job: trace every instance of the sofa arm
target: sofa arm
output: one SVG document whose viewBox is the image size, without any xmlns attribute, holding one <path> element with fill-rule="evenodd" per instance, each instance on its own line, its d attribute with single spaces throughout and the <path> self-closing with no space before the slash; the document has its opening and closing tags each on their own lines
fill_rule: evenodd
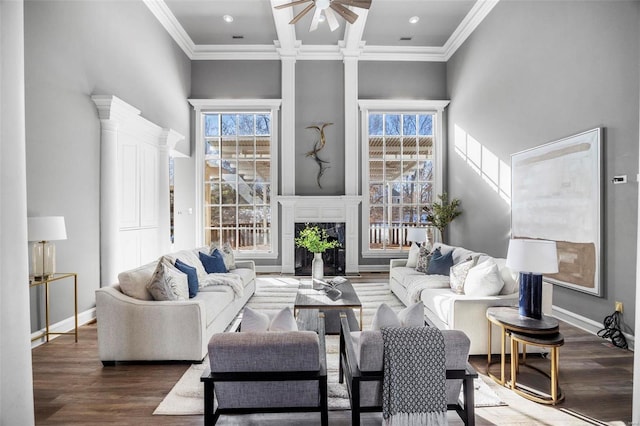
<svg viewBox="0 0 640 426">
<path fill-rule="evenodd" d="M 406 266 L 407 262 L 407 259 L 390 259 L 390 270 L 396 267 L 402 267 Z"/>
<path fill-rule="evenodd" d="M 96 289 L 96 308 L 99 358 L 104 362 L 144 360 L 184 360 L 201 361 L 206 353 L 206 343 L 202 341 L 206 328 L 206 311 L 204 302 L 200 300 L 174 301 L 147 301 L 135 299 L 122 293 L 117 285 Z"/>
<path fill-rule="evenodd" d="M 255 271 L 255 262 L 252 260 L 244 260 L 242 261 L 237 261 L 235 262 L 236 268 L 243 268 L 250 269 Z"/>
</svg>

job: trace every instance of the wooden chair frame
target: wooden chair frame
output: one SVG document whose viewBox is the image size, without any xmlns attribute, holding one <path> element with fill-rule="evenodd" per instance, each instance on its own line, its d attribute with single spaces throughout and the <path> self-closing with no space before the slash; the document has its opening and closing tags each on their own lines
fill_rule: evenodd
<svg viewBox="0 0 640 426">
<path fill-rule="evenodd" d="M 231 414 L 272 413 L 295 412 L 320 412 L 322 426 L 328 426 L 328 404 L 326 358 L 324 327 L 324 319 L 318 319 L 319 353 L 320 368 L 316 371 L 276 371 L 254 372 L 235 372 L 211 373 L 210 366 L 206 368 L 201 377 L 200 381 L 204 383 L 204 426 L 215 425 L 220 415 Z M 258 407 L 236 408 L 214 408 L 215 383 L 224 382 L 256 382 L 258 381 L 318 381 L 319 393 L 320 398 L 317 406 L 299 407 Z"/>
<path fill-rule="evenodd" d="M 354 344 L 351 337 L 349 325 L 345 318 L 341 318 L 339 376 L 339 382 L 343 383 L 346 375 L 346 385 L 349 395 L 352 413 L 352 425 L 359 425 L 361 412 L 377 412 L 382 411 L 382 405 L 360 407 L 360 382 L 375 381 L 383 382 L 383 371 L 367 372 L 360 371 L 356 359 Z M 446 379 L 463 379 L 463 404 L 448 404 L 447 409 L 456 411 L 466 426 L 475 426 L 474 397 L 474 387 L 473 380 L 479 376 L 473 367 L 468 362 L 465 369 L 446 369 Z"/>
</svg>

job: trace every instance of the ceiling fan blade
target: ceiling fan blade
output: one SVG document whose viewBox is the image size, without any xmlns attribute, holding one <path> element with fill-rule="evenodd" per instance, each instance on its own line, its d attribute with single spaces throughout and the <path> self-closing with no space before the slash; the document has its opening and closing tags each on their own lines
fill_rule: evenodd
<svg viewBox="0 0 640 426">
<path fill-rule="evenodd" d="M 333 0 L 333 2 L 338 3 L 345 5 L 350 6 L 366 9 L 369 9 L 371 5 L 371 0 Z"/>
<path fill-rule="evenodd" d="M 274 7 L 276 9 L 282 9 L 287 7 L 291 7 L 299 4 L 303 4 L 314 0 L 298 0 L 288 3 L 279 5 Z"/>
<path fill-rule="evenodd" d="M 315 2 L 313 2 L 306 7 L 297 15 L 288 23 L 290 24 L 294 24 L 298 22 L 303 16 L 313 8 L 315 7 Z"/>
<path fill-rule="evenodd" d="M 311 23 L 309 30 L 310 32 L 313 31 L 317 30 L 319 24 L 319 20 L 322 13 L 321 9 L 316 7 Z"/>
<path fill-rule="evenodd" d="M 352 11 L 341 4 L 333 2 L 331 3 L 330 4 L 330 8 L 337 12 L 342 18 L 346 20 L 351 24 L 352 24 L 358 19 L 358 15 L 353 12 Z"/>
<path fill-rule="evenodd" d="M 325 8 L 325 13 L 330 29 L 332 32 L 339 28 L 339 23 L 335 13 L 332 9 L 328 8 L 326 10 Z"/>
</svg>

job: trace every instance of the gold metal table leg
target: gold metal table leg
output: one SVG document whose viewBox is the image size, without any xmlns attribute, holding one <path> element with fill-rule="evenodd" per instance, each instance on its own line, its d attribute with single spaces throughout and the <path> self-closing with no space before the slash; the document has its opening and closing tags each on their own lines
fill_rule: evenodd
<svg viewBox="0 0 640 426">
<path fill-rule="evenodd" d="M 77 344 L 78 340 L 78 298 L 77 279 L 77 275 L 74 275 L 74 309 L 75 331 L 75 341 Z"/>
</svg>

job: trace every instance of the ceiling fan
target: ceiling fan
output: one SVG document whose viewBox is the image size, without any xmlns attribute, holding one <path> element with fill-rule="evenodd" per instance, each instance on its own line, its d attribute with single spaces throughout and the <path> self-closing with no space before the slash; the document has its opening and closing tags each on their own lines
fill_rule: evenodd
<svg viewBox="0 0 640 426">
<path fill-rule="evenodd" d="M 336 13 L 348 22 L 352 24 L 358 19 L 358 15 L 345 6 L 352 6 L 369 10 L 372 0 L 296 0 L 275 7 L 275 9 L 281 9 L 311 2 L 288 23 L 295 24 L 312 9 L 315 7 L 314 13 L 309 31 L 313 31 L 317 29 L 318 25 L 321 20 L 323 10 L 327 20 L 331 31 L 335 31 L 339 26 Z"/>
</svg>

